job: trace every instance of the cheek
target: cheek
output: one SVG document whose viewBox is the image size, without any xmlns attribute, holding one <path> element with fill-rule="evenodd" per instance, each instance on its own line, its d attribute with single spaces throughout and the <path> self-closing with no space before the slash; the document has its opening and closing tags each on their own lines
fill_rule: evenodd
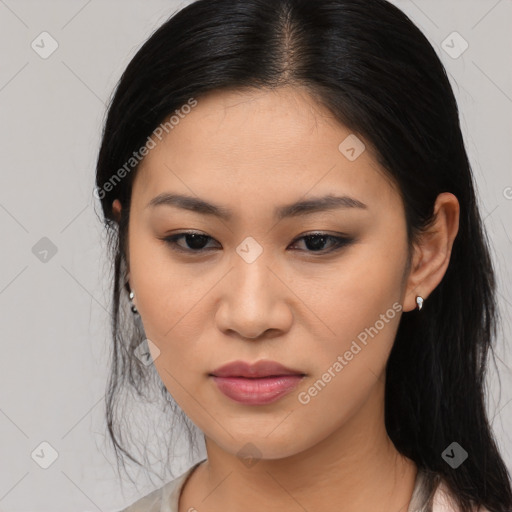
<svg viewBox="0 0 512 512">
<path fill-rule="evenodd" d="M 401 303 L 402 277 L 405 264 L 405 247 L 397 243 L 393 249 L 384 245 L 370 244 L 355 251 L 330 272 L 332 279 L 325 279 L 321 286 L 308 284 L 308 306 L 316 312 L 322 323 L 321 336 L 311 337 L 308 351 L 315 354 L 314 366 L 316 379 L 321 379 L 317 386 L 321 391 L 323 407 L 332 407 L 339 414 L 339 401 L 347 399 L 350 404 L 358 396 L 363 397 L 370 387 L 383 372 L 396 335 L 402 309 Z M 316 390 L 312 389 L 306 398 L 314 396 Z"/>
<path fill-rule="evenodd" d="M 397 241 L 392 248 L 389 243 L 382 243 L 376 242 L 365 242 L 353 247 L 351 251 L 330 267 L 328 271 L 303 278 L 300 295 L 307 298 L 306 303 L 315 313 L 324 326 L 322 330 L 324 342 L 330 340 L 330 344 L 334 344 L 338 349 L 342 349 L 348 341 L 354 339 L 376 323 L 382 328 L 381 316 L 384 316 L 385 325 L 392 323 L 400 303 L 402 292 L 402 278 L 406 262 L 405 245 Z M 389 329 L 383 329 L 383 336 L 387 338 Z"/>
<path fill-rule="evenodd" d="M 306 429 L 309 424 L 311 433 L 318 442 L 335 429 L 348 422 L 369 399 L 375 400 L 372 409 L 379 409 L 379 399 L 384 400 L 379 394 L 384 389 L 378 384 L 382 378 L 396 334 L 401 314 L 401 306 L 398 301 L 392 302 L 388 293 L 377 298 L 370 295 L 360 299 L 366 299 L 363 304 L 357 302 L 343 301 L 347 309 L 340 315 L 332 314 L 330 324 L 336 334 L 324 339 L 312 339 L 308 351 L 316 355 L 311 363 L 314 370 L 297 394 L 297 411 L 301 416 L 305 423 L 301 423 Z"/>
<path fill-rule="evenodd" d="M 156 346 L 154 364 L 162 380 L 172 395 L 179 396 L 180 382 L 187 383 L 187 388 L 190 388 L 192 377 L 199 369 L 198 362 L 201 358 L 196 343 L 201 337 L 201 330 L 204 323 L 198 317 L 201 301 L 209 287 L 197 275 L 197 270 L 173 263 L 169 254 L 170 250 L 154 238 L 134 232 L 130 249 L 130 274 L 133 287 L 136 293 L 136 302 L 143 324 L 146 337 Z"/>
<path fill-rule="evenodd" d="M 132 284 L 136 294 L 136 304 L 143 320 L 146 333 L 151 340 L 150 334 L 161 343 L 175 335 L 178 330 L 182 332 L 183 325 L 187 325 L 187 313 L 198 303 L 205 292 L 205 287 L 198 278 L 197 267 L 177 264 L 173 259 L 172 250 L 148 231 L 144 231 L 135 224 L 133 231 L 130 235 L 130 272 Z"/>
</svg>

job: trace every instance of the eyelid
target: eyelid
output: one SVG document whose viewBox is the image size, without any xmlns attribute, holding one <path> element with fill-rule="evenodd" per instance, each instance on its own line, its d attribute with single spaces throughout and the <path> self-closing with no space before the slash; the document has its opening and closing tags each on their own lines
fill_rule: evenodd
<svg viewBox="0 0 512 512">
<path fill-rule="evenodd" d="M 313 251 L 303 250 L 298 252 L 303 252 L 309 255 L 326 255 L 339 250 L 353 243 L 355 238 L 342 233 L 338 233 L 334 235 L 324 231 L 314 230 L 299 235 L 292 241 L 290 245 L 294 245 L 301 240 L 316 236 L 328 239 L 333 240 L 333 247 L 326 250 Z M 213 240 L 218 243 L 214 238 L 200 231 L 182 231 L 159 239 L 163 241 L 173 250 L 185 254 L 199 256 L 214 249 L 198 249 L 196 250 L 183 248 L 177 244 L 177 240 L 189 235 L 195 235 L 202 236 L 210 240 Z"/>
</svg>

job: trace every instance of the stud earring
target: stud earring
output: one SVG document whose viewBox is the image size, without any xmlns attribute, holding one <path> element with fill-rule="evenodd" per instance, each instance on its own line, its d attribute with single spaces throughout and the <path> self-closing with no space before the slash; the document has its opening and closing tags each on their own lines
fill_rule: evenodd
<svg viewBox="0 0 512 512">
<path fill-rule="evenodd" d="M 419 312 L 422 308 L 424 300 L 423 299 L 421 296 L 417 296 L 416 298 L 417 308 Z"/>
<path fill-rule="evenodd" d="M 134 292 L 130 290 L 129 297 L 131 304 L 131 309 L 134 314 L 138 314 L 138 309 L 137 311 L 136 307 L 133 302 L 134 294 Z"/>
</svg>

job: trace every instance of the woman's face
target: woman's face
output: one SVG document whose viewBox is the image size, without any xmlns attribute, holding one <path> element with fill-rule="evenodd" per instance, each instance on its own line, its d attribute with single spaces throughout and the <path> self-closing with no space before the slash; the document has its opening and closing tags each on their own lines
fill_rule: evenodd
<svg viewBox="0 0 512 512">
<path fill-rule="evenodd" d="M 406 291 L 407 246 L 404 210 L 399 194 L 383 174 L 367 146 L 365 150 L 347 128 L 336 122 L 330 113 L 299 89 L 283 88 L 275 91 L 215 92 L 201 99 L 144 158 L 133 184 L 129 229 L 129 280 L 155 360 L 156 369 L 171 395 L 207 438 L 232 455 L 248 449 L 266 459 L 282 458 L 307 450 L 328 437 L 363 424 L 370 425 L 382 420 L 385 367 L 397 330 L 402 309 L 414 309 L 414 296 Z M 304 376 L 265 380 L 273 398 L 252 388 L 244 395 L 242 386 L 264 386 L 264 380 L 223 379 L 228 395 L 221 391 L 213 374 L 220 367 L 235 360 L 251 363 L 262 360 L 276 361 Z M 191 197 L 187 209 L 169 201 L 151 207 L 150 202 L 161 194 Z M 292 204 L 319 200 L 328 196 L 352 198 L 331 202 L 328 209 L 313 206 L 290 208 Z M 226 217 L 216 215 L 212 208 L 192 209 L 195 200 L 215 205 Z M 182 236 L 170 244 L 163 239 L 191 230 L 205 237 Z M 302 238 L 320 232 L 326 236 Z M 340 247 L 333 236 L 342 238 Z"/>
</svg>

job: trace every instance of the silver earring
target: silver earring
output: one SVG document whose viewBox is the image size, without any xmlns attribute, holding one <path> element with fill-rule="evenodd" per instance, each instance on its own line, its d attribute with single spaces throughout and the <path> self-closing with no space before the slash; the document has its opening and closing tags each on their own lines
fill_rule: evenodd
<svg viewBox="0 0 512 512">
<path fill-rule="evenodd" d="M 417 308 L 419 312 L 422 308 L 424 300 L 423 299 L 421 296 L 417 296 L 416 298 Z"/>
<path fill-rule="evenodd" d="M 130 290 L 129 297 L 131 304 L 131 309 L 134 314 L 138 314 L 138 309 L 137 311 L 136 307 L 133 302 L 134 294 L 134 292 Z"/>
</svg>

